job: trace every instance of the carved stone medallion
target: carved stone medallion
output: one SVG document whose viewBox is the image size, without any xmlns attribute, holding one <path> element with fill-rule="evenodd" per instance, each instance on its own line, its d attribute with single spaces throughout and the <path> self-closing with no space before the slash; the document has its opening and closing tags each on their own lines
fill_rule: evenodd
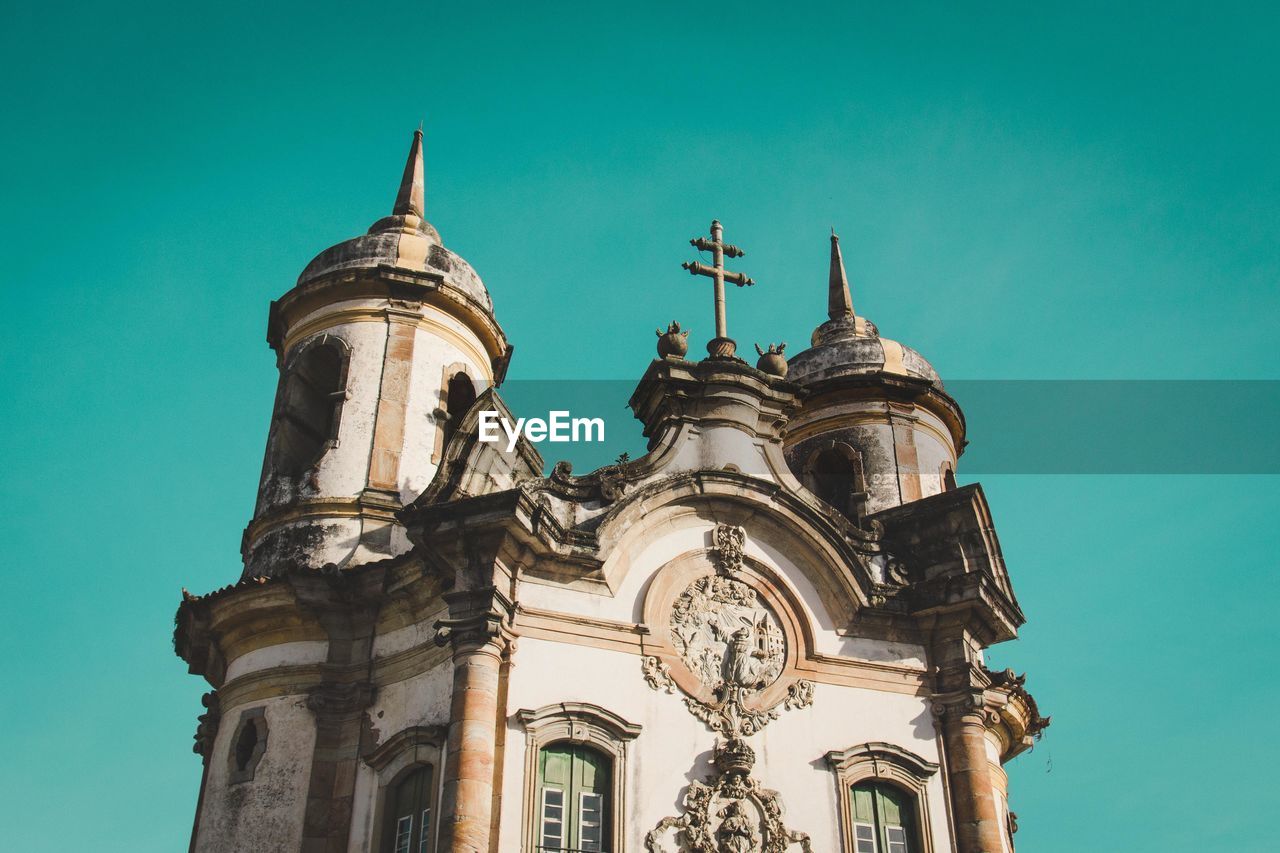
<svg viewBox="0 0 1280 853">
<path fill-rule="evenodd" d="M 713 693 L 722 696 L 736 689 L 748 695 L 775 683 L 782 671 L 786 654 L 786 640 L 776 615 L 760 601 L 755 590 L 735 578 L 717 575 L 697 579 L 676 600 L 670 619 L 671 641 L 684 664 Z"/>
<path fill-rule="evenodd" d="M 742 527 L 720 524 L 714 530 L 716 574 L 697 578 L 673 600 L 667 624 L 670 657 L 665 661 L 655 655 L 643 659 L 644 676 L 652 688 L 672 693 L 678 685 L 685 694 L 684 702 L 691 714 L 725 737 L 749 736 L 779 716 L 779 708 L 803 708 L 813 704 L 813 684 L 801 679 L 786 685 L 786 692 L 766 691 L 782 678 L 788 656 L 788 640 L 777 612 L 742 576 L 745 533 Z M 673 668 L 686 670 L 691 677 L 672 678 Z M 700 689 L 689 686 L 700 682 Z"/>
</svg>

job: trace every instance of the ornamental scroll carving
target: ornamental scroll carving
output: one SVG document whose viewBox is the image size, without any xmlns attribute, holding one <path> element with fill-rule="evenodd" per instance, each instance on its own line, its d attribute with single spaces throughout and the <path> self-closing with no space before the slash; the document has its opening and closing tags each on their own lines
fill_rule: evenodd
<svg viewBox="0 0 1280 853">
<path fill-rule="evenodd" d="M 704 689 L 698 696 L 686 688 L 684 702 L 689 711 L 714 731 L 728 738 L 753 734 L 778 717 L 780 708 L 803 708 L 813 704 L 813 683 L 801 680 L 789 685 L 786 696 L 763 706 L 760 700 L 762 693 L 781 678 L 787 658 L 788 641 L 777 613 L 742 576 L 745 533 L 743 527 L 719 524 L 713 534 L 716 574 L 697 578 L 678 595 L 672 605 L 667 627 L 669 643 L 680 663 Z M 671 665 L 652 655 L 643 659 L 643 673 L 651 688 L 672 693 L 679 682 L 671 679 Z"/>
<path fill-rule="evenodd" d="M 695 853 L 784 853 L 797 843 L 805 853 L 811 853 L 812 849 L 808 834 L 789 830 L 783 822 L 783 807 L 778 792 L 763 788 L 751 774 L 756 755 L 749 745 L 740 738 L 731 738 L 723 743 L 717 743 L 713 760 L 717 772 L 707 777 L 705 783 L 696 781 L 691 783 L 684 797 L 682 815 L 663 818 L 645 837 L 645 851 L 658 853 L 671 849 L 663 845 L 664 839 L 675 841 L 678 849 Z"/>
</svg>

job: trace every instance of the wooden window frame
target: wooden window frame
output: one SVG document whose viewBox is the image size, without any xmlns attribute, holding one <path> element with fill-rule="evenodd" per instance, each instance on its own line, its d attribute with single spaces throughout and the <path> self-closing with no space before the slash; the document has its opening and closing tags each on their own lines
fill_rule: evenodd
<svg viewBox="0 0 1280 853">
<path fill-rule="evenodd" d="M 901 789 L 912 798 L 913 815 L 920 853 L 934 853 L 935 849 L 929 815 L 927 790 L 930 779 L 937 773 L 939 766 L 899 746 L 881 742 L 869 742 L 841 751 L 827 752 L 826 760 L 835 778 L 840 811 L 841 829 L 844 842 L 843 849 L 851 853 L 857 851 L 852 807 L 849 792 L 854 785 L 865 782 L 885 783 Z M 879 850 L 878 833 L 876 843 Z"/>
<path fill-rule="evenodd" d="M 549 822 L 547 812 L 549 806 L 548 795 L 554 791 L 562 796 L 559 803 L 560 817 L 553 822 L 559 826 L 559 847 L 553 849 L 564 849 L 566 837 L 566 812 L 565 791 L 560 788 L 543 784 L 539 788 L 539 806 L 537 836 L 538 849 L 542 849 L 546 841 L 546 827 Z"/>
<path fill-rule="evenodd" d="M 612 823 L 606 819 L 612 817 L 606 807 L 607 801 L 604 795 L 596 792 L 578 791 L 577 813 L 578 817 L 577 828 L 578 845 L 580 849 L 584 848 L 587 823 L 585 817 L 586 811 L 586 797 L 596 797 L 598 801 L 596 808 L 599 820 L 595 825 L 600 828 L 606 822 Z M 604 833 L 600 832 L 600 845 L 604 847 Z"/>
<path fill-rule="evenodd" d="M 588 703 L 566 702 L 545 706 L 536 710 L 522 709 L 515 715 L 526 731 L 524 791 L 522 818 L 523 850 L 538 850 L 541 842 L 541 797 L 538 784 L 538 761 L 543 748 L 562 742 L 586 745 L 596 749 L 611 759 L 611 773 L 609 793 L 611 797 L 610 826 L 602 838 L 609 853 L 620 853 L 627 849 L 626 836 L 629 815 L 626 808 L 627 759 L 629 743 L 639 736 L 642 728 L 601 707 Z"/>
<path fill-rule="evenodd" d="M 429 809 L 436 818 L 430 829 L 431 841 L 426 851 L 438 851 L 442 792 L 443 750 L 447 734 L 444 726 L 413 726 L 389 737 L 384 743 L 363 756 L 364 761 L 376 774 L 376 789 L 371 831 L 368 850 L 381 851 L 386 843 L 395 839 L 387 839 L 387 808 L 396 786 L 413 772 L 424 766 L 432 767 Z M 425 853 L 419 848 L 418 853 Z"/>
</svg>

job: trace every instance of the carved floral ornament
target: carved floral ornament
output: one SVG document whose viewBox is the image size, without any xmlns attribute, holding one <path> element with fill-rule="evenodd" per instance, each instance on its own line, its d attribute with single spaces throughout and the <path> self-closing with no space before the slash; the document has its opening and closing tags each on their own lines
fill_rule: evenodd
<svg viewBox="0 0 1280 853">
<path fill-rule="evenodd" d="M 675 597 L 666 620 L 668 656 L 648 655 L 642 661 L 643 676 L 653 689 L 673 693 L 680 689 L 689 712 L 725 737 L 750 736 L 778 717 L 781 709 L 803 708 L 813 704 L 813 683 L 800 679 L 787 684 L 785 691 L 769 690 L 783 678 L 790 645 L 777 612 L 753 586 L 743 579 L 744 528 L 719 523 L 714 531 L 716 573 L 695 578 Z M 686 678 L 673 678 L 673 666 L 684 670 Z"/>
</svg>

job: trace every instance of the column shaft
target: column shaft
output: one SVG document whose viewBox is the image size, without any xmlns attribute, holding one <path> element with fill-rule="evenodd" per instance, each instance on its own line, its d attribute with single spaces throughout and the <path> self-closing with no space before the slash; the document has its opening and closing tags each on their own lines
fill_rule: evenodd
<svg viewBox="0 0 1280 853">
<path fill-rule="evenodd" d="M 1002 853 L 1001 827 L 995 802 L 985 742 L 985 726 L 983 713 L 977 709 L 965 712 L 949 709 L 942 722 L 944 740 L 946 745 L 956 833 L 956 848 L 959 853 Z"/>
<path fill-rule="evenodd" d="M 454 673 L 450 723 L 442 789 L 443 813 L 441 848 L 458 853 L 488 853 L 492 813 L 498 694 L 501 650 L 497 641 L 479 645 L 460 645 L 453 651 Z"/>
</svg>

